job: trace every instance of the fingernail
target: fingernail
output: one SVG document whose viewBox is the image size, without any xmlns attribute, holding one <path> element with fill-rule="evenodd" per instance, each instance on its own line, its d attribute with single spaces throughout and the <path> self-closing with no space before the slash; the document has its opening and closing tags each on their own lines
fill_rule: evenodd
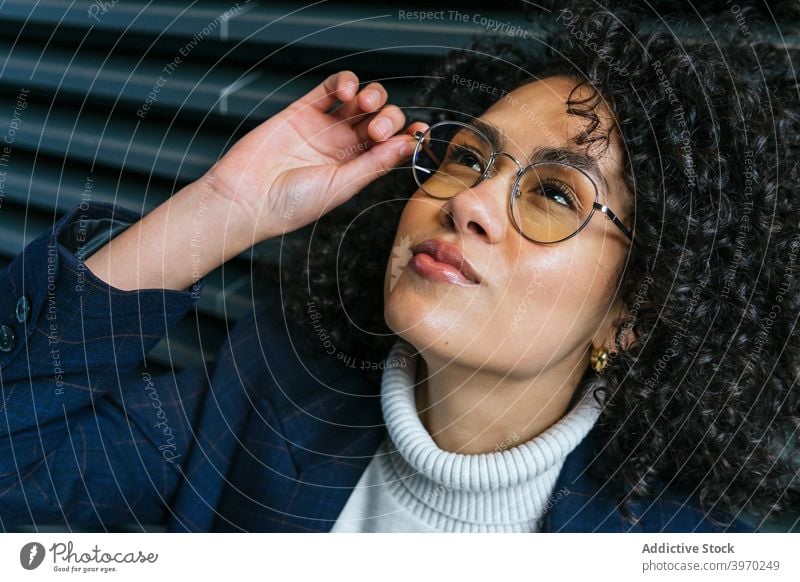
<svg viewBox="0 0 800 582">
<path fill-rule="evenodd" d="M 392 124 L 388 119 L 382 118 L 375 122 L 375 127 L 377 131 L 381 136 L 385 136 L 390 134 L 392 129 Z"/>
<path fill-rule="evenodd" d="M 366 92 L 365 93 L 365 99 L 368 105 L 376 105 L 381 95 L 375 91 L 371 90 Z"/>
</svg>

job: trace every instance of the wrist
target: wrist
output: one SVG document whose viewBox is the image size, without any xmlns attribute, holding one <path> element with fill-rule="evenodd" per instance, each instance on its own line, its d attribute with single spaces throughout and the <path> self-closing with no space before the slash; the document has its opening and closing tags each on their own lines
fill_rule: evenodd
<svg viewBox="0 0 800 582">
<path fill-rule="evenodd" d="M 142 219 L 123 232 L 85 261 L 85 265 L 97 276 L 111 286 L 123 290 L 132 290 L 156 288 L 179 290 L 188 289 L 200 279 L 231 258 L 250 247 L 245 233 L 248 229 L 236 209 L 215 193 L 209 180 L 201 179 L 186 186 Z"/>
<path fill-rule="evenodd" d="M 225 260 L 229 260 L 253 246 L 276 235 L 265 227 L 266 220 L 263 214 L 264 209 L 254 206 L 247 197 L 238 192 L 248 192 L 248 186 L 244 185 L 237 189 L 231 185 L 229 181 L 217 177 L 215 165 L 209 172 L 180 191 L 176 196 L 185 196 L 194 200 L 195 212 L 195 227 L 206 233 L 208 239 L 223 248 Z"/>
</svg>

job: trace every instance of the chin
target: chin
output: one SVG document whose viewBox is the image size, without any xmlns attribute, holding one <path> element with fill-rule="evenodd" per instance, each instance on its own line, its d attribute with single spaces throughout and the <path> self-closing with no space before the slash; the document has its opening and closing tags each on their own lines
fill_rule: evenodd
<svg viewBox="0 0 800 582">
<path fill-rule="evenodd" d="M 432 298 L 424 297 L 410 289 L 401 282 L 389 293 L 385 296 L 384 309 L 384 318 L 390 329 L 405 339 L 407 335 L 417 333 L 430 327 L 430 316 L 433 309 Z"/>
<path fill-rule="evenodd" d="M 400 337 L 418 349 L 432 350 L 438 352 L 456 349 L 454 338 L 471 337 L 468 331 L 461 329 L 465 322 L 463 316 L 463 308 L 459 308 L 455 303 L 437 296 L 428 296 L 417 291 L 410 286 L 399 284 L 386 298 L 384 309 L 384 318 L 389 328 Z"/>
</svg>

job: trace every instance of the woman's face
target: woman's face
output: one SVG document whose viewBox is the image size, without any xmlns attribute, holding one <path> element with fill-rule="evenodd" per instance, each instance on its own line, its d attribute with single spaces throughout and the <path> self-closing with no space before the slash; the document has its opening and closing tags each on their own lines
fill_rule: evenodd
<svg viewBox="0 0 800 582">
<path fill-rule="evenodd" d="M 625 260 L 630 241 L 599 211 L 578 235 L 556 244 L 544 245 L 530 242 L 515 229 L 509 214 L 509 195 L 518 167 L 506 156 L 497 157 L 495 172 L 476 186 L 462 190 L 449 199 L 434 199 L 418 189 L 403 209 L 385 276 L 385 317 L 390 329 L 417 348 L 429 362 L 433 359 L 522 378 L 558 367 L 585 370 L 591 345 L 613 346 L 613 323 L 623 306 L 614 301 L 614 282 Z M 490 107 L 479 119 L 498 128 L 507 141 L 503 150 L 523 163 L 539 148 L 564 148 L 586 154 L 585 146 L 575 146 L 572 139 L 586 128 L 587 120 L 567 113 L 566 100 L 576 81 L 565 77 L 553 77 L 521 86 Z M 590 150 L 605 183 L 598 183 L 600 202 L 611 207 L 630 229 L 629 211 L 631 196 L 622 182 L 621 148 L 615 136 L 607 149 L 600 146 Z M 411 260 L 415 245 L 432 239 L 457 246 L 475 271 L 477 283 L 440 271 L 418 268 L 431 262 Z M 609 123 L 608 110 L 598 110 L 605 125 Z"/>
</svg>

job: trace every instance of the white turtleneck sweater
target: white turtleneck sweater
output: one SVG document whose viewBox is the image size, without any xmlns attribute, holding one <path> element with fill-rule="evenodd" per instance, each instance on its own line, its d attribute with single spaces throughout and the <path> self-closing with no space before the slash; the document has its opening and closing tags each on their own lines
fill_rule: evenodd
<svg viewBox="0 0 800 582">
<path fill-rule="evenodd" d="M 600 407 L 589 392 L 577 402 L 560 420 L 531 440 L 505 450 L 482 454 L 462 454 L 445 451 L 437 446 L 418 417 L 414 392 L 418 356 L 414 347 L 400 338 L 391 349 L 382 378 L 381 403 L 388 434 L 365 470 L 333 527 L 331 532 L 538 532 L 538 521 L 553 501 L 555 483 L 566 457 L 584 438 L 599 417 Z"/>
</svg>

